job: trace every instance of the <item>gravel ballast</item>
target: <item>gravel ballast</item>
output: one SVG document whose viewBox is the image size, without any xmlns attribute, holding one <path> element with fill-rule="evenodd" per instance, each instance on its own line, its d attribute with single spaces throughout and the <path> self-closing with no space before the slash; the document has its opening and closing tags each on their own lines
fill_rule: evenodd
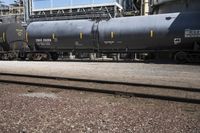
<svg viewBox="0 0 200 133">
<path fill-rule="evenodd" d="M 156 100 L 125 97 L 118 97 L 110 95 L 75 91 L 62 90 L 46 88 L 42 88 L 26 86 L 0 84 L 0 132 L 6 132 L 10 133 L 15 132 L 64 132 L 86 132 L 90 133 L 97 132 L 103 133 L 114 132 L 124 133 L 139 132 L 147 132 L 151 133 L 154 132 L 173 133 L 177 132 L 190 133 L 198 133 L 200 130 L 200 105 Z"/>
</svg>

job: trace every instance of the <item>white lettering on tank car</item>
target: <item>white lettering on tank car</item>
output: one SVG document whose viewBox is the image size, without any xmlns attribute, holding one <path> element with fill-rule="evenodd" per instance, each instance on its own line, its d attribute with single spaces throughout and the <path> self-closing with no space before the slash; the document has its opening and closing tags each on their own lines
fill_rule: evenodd
<svg viewBox="0 0 200 133">
<path fill-rule="evenodd" d="M 185 38 L 191 38 L 200 37 L 200 30 L 197 30 L 185 29 Z"/>
<path fill-rule="evenodd" d="M 53 40 L 49 39 L 43 39 L 43 42 L 51 42 Z"/>
<path fill-rule="evenodd" d="M 35 42 L 42 42 L 42 39 L 35 39 Z"/>
<path fill-rule="evenodd" d="M 38 44 L 36 45 L 45 46 L 51 45 L 52 39 L 46 38 L 42 38 L 44 39 L 35 39 L 35 42 Z"/>
<path fill-rule="evenodd" d="M 42 38 L 44 39 L 35 39 L 36 42 L 52 42 L 52 39 L 46 38 Z"/>
<path fill-rule="evenodd" d="M 181 38 L 174 38 L 174 45 L 177 45 L 181 43 L 182 42 Z"/>
<path fill-rule="evenodd" d="M 105 44 L 114 44 L 114 41 L 104 41 Z"/>
</svg>

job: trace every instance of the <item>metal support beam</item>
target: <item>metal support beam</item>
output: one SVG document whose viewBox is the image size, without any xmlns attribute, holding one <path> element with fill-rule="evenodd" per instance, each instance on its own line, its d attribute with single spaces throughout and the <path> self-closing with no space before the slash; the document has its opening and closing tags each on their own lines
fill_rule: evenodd
<svg viewBox="0 0 200 133">
<path fill-rule="evenodd" d="M 149 0 L 144 0 L 144 15 L 149 15 L 149 9 L 150 11 L 149 6 L 150 8 L 149 4 L 150 4 Z"/>
</svg>

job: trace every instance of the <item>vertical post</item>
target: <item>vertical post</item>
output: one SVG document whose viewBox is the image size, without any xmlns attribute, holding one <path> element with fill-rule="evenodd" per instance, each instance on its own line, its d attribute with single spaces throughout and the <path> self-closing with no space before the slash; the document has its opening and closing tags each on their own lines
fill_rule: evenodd
<svg viewBox="0 0 200 133">
<path fill-rule="evenodd" d="M 33 0 L 28 0 L 28 6 L 29 12 L 29 16 L 32 15 L 33 12 L 32 12 L 34 8 L 34 5 Z"/>
<path fill-rule="evenodd" d="M 141 6 L 140 4 L 141 8 L 140 11 L 140 15 L 143 16 L 144 14 L 143 15 L 144 9 L 144 0 L 141 0 Z"/>
<path fill-rule="evenodd" d="M 149 0 L 144 0 L 144 14 L 145 16 L 149 15 Z"/>
<path fill-rule="evenodd" d="M 118 53 L 117 56 L 117 61 L 120 61 L 120 53 Z"/>
<path fill-rule="evenodd" d="M 114 18 L 118 17 L 117 16 L 117 6 L 115 4 L 114 9 Z"/>
<path fill-rule="evenodd" d="M 26 22 L 28 17 L 27 18 L 28 12 L 27 8 L 28 9 L 27 7 L 29 5 L 27 4 L 27 0 L 23 0 L 23 4 L 24 12 L 24 22 Z"/>
</svg>

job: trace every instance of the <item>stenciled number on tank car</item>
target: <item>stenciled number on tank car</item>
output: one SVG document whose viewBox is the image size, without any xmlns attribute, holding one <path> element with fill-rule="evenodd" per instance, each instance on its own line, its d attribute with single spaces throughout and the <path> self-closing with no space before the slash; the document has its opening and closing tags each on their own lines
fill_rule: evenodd
<svg viewBox="0 0 200 133">
<path fill-rule="evenodd" d="M 47 46 L 51 45 L 52 39 L 50 38 L 45 38 L 41 39 L 37 39 L 34 41 L 38 44 L 37 45 L 43 46 Z"/>
<path fill-rule="evenodd" d="M 185 38 L 189 38 L 200 37 L 200 30 L 197 30 L 185 29 Z"/>
</svg>

